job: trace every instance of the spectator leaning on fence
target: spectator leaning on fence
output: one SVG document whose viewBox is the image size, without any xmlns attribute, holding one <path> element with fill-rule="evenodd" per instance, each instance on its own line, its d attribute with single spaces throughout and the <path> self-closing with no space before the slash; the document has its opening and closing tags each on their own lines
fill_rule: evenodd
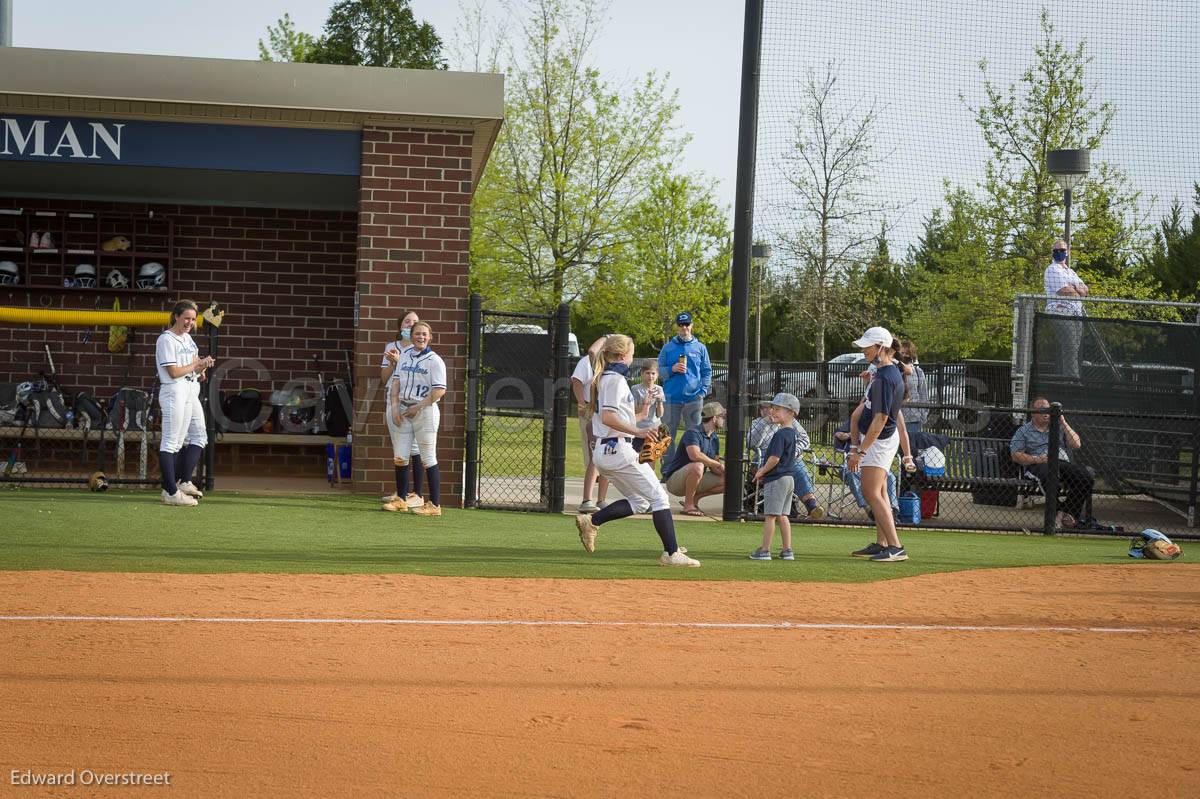
<svg viewBox="0 0 1200 799">
<path fill-rule="evenodd" d="M 1054 242 L 1052 249 L 1052 260 L 1044 272 L 1044 293 L 1056 297 L 1046 303 L 1046 313 L 1069 317 L 1084 317 L 1083 303 L 1077 298 L 1089 296 L 1088 286 L 1069 265 L 1069 251 L 1065 241 L 1060 239 Z M 1053 327 L 1058 350 L 1060 368 L 1064 377 L 1079 378 L 1079 352 L 1083 329 L 1081 320 L 1064 320 Z"/>
<path fill-rule="evenodd" d="M 720 459 L 720 444 L 717 434 L 724 426 L 726 419 L 726 409 L 718 402 L 710 402 L 703 405 L 700 425 L 686 430 L 679 442 L 672 460 L 663 466 L 663 477 L 669 494 L 683 497 L 682 514 L 692 516 L 704 516 L 698 507 L 698 501 L 704 497 L 723 492 L 725 483 L 725 468 Z"/>
<path fill-rule="evenodd" d="M 1065 417 L 1060 417 L 1061 421 L 1059 448 L 1059 483 L 1065 495 L 1058 514 L 1057 522 L 1060 527 L 1073 528 L 1082 519 L 1085 508 L 1089 505 L 1093 487 L 1093 479 L 1090 472 L 1084 467 L 1071 462 L 1068 450 L 1078 450 L 1082 445 L 1080 436 L 1068 423 Z M 1049 473 L 1048 458 L 1049 447 L 1050 403 L 1046 398 L 1039 397 L 1033 401 L 1032 408 L 1046 410 L 1033 413 L 1031 420 L 1020 427 L 1012 437 L 1010 447 L 1013 461 L 1038 480 L 1044 487 Z"/>
<path fill-rule="evenodd" d="M 663 387 L 666 401 L 663 423 L 674 440 L 682 419 L 684 431 L 694 428 L 700 423 L 701 410 L 705 398 L 711 389 L 712 367 L 706 347 L 693 337 L 693 319 L 691 313 L 684 311 L 676 316 L 677 335 L 671 338 L 660 351 L 658 361 L 664 382 Z M 673 439 L 672 445 L 664 454 L 663 465 L 671 463 L 677 444 Z"/>
</svg>

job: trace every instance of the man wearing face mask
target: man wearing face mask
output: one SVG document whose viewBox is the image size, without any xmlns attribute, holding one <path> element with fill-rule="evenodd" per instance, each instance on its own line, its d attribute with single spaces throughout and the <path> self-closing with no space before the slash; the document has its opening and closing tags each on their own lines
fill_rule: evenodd
<svg viewBox="0 0 1200 799">
<path fill-rule="evenodd" d="M 1065 377 L 1079 379 L 1079 350 L 1082 337 L 1084 309 L 1078 298 L 1088 296 L 1089 288 L 1069 265 L 1067 244 L 1060 239 L 1054 242 L 1052 249 L 1052 261 L 1044 272 L 1044 293 L 1057 298 L 1047 301 L 1046 312 L 1072 318 L 1055 325 L 1055 336 L 1058 347 L 1060 367 Z"/>
</svg>

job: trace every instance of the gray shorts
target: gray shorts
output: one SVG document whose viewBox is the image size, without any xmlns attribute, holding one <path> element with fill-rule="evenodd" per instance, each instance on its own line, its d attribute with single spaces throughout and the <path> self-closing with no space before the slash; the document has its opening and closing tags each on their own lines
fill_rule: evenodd
<svg viewBox="0 0 1200 799">
<path fill-rule="evenodd" d="M 764 484 L 763 492 L 764 502 L 764 515 L 771 516 L 789 515 L 791 510 L 792 498 L 794 491 L 794 476 L 788 475 Z"/>
</svg>

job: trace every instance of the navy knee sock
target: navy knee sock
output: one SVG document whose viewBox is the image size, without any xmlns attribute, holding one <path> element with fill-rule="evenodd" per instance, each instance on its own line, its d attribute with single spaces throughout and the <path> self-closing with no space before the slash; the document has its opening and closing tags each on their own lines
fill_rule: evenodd
<svg viewBox="0 0 1200 799">
<path fill-rule="evenodd" d="M 608 505 L 590 516 L 593 524 L 598 526 L 610 521 L 633 515 L 634 511 L 630 503 L 625 498 Z"/>
<path fill-rule="evenodd" d="M 162 489 L 171 496 L 177 492 L 176 476 L 176 457 L 177 453 L 171 453 L 159 450 L 159 457 Z"/>
<path fill-rule="evenodd" d="M 405 476 L 407 475 L 407 467 L 394 466 L 396 493 L 402 500 L 405 495 L 401 493 L 404 489 L 402 484 Z"/>
<path fill-rule="evenodd" d="M 182 468 L 177 474 L 179 482 L 191 482 L 194 471 L 200 460 L 203 451 L 202 447 L 193 444 L 183 448 Z"/>
<path fill-rule="evenodd" d="M 421 459 L 419 455 L 412 455 L 410 462 L 412 470 L 412 492 L 418 495 L 422 493 L 422 479 L 423 469 Z"/>
<path fill-rule="evenodd" d="M 440 507 L 440 466 L 436 464 L 426 469 L 426 474 L 428 478 L 429 488 L 429 496 L 431 504 L 435 505 Z"/>
<path fill-rule="evenodd" d="M 655 528 L 662 542 L 664 551 L 669 554 L 674 554 L 678 549 L 672 515 L 670 509 L 662 509 L 664 510 L 654 511 L 652 515 Z"/>
</svg>

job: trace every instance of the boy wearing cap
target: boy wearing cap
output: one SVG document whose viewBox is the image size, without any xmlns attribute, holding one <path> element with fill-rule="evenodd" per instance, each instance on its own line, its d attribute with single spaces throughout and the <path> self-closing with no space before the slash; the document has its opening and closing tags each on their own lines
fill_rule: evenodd
<svg viewBox="0 0 1200 799">
<path fill-rule="evenodd" d="M 791 509 L 794 486 L 794 468 L 796 444 L 796 432 L 792 426 L 800 407 L 798 399 L 792 394 L 778 393 L 770 403 L 770 419 L 780 427 L 772 437 L 766 450 L 764 464 L 754 473 L 754 481 L 763 483 L 764 519 L 762 545 L 749 555 L 750 559 L 768 561 L 772 559 L 770 551 L 777 519 L 780 527 L 782 542 L 781 560 L 794 560 L 791 539 L 791 528 L 788 514 Z"/>
<path fill-rule="evenodd" d="M 907 560 L 908 556 L 898 538 L 886 490 L 886 477 L 900 447 L 900 434 L 897 428 L 904 399 L 905 385 L 903 375 L 894 363 L 893 339 L 889 331 L 879 326 L 868 329 L 853 345 L 862 350 L 864 357 L 878 368 L 861 407 L 861 414 L 857 422 L 860 443 L 852 446 L 846 468 L 855 472 L 862 470 L 862 491 L 873 513 L 877 531 L 877 541 L 851 554 L 878 562 L 895 562 Z"/>
<path fill-rule="evenodd" d="M 658 358 L 659 367 L 664 380 L 663 389 L 665 400 L 663 422 L 674 441 L 664 454 L 663 465 L 671 463 L 678 448 L 676 436 L 681 420 L 685 431 L 700 425 L 701 409 L 705 398 L 711 389 L 712 367 L 706 347 L 693 336 L 693 316 L 685 310 L 676 316 L 677 335 L 673 337 L 663 346 Z"/>
<path fill-rule="evenodd" d="M 722 493 L 725 485 L 725 466 L 719 459 L 720 444 L 716 432 L 724 427 L 727 412 L 719 402 L 710 402 L 702 405 L 701 424 L 684 432 L 671 461 L 664 460 L 663 477 L 669 494 L 683 497 L 682 514 L 690 516 L 704 516 L 698 507 L 698 501 L 704 497 Z"/>
</svg>

